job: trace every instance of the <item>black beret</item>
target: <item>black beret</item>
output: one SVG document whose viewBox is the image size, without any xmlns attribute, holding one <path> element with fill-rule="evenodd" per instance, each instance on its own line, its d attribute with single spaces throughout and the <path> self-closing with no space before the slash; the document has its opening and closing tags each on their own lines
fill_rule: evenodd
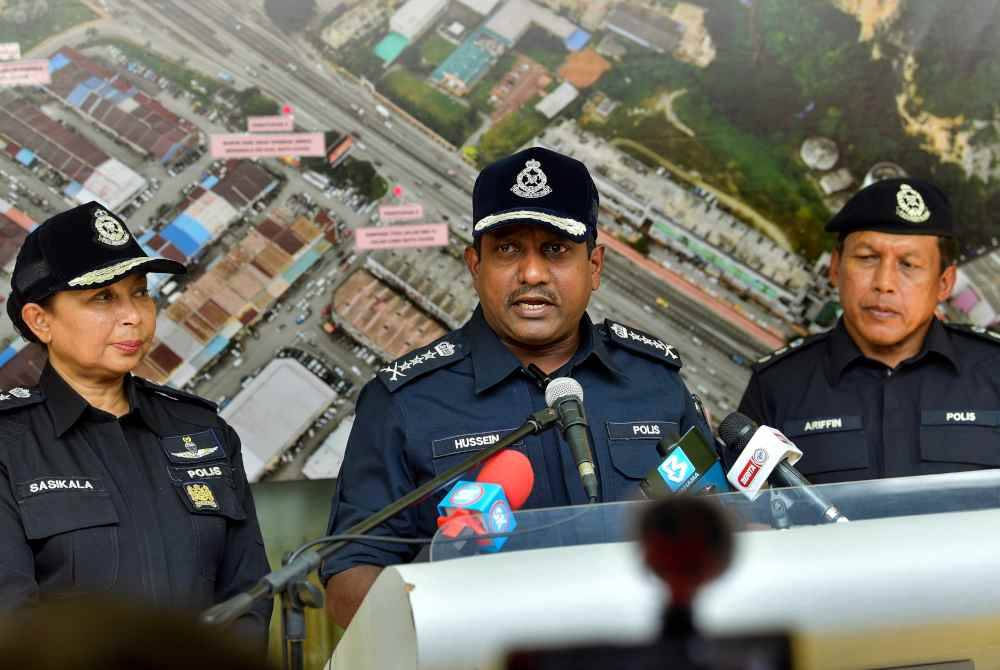
<svg viewBox="0 0 1000 670">
<path fill-rule="evenodd" d="M 11 294 L 7 304 L 7 312 L 13 323 L 25 338 L 34 341 L 34 335 L 21 318 L 21 308 L 27 303 L 40 301 L 61 290 L 78 290 L 98 288 L 111 284 L 130 274 L 156 272 L 178 274 L 186 272 L 185 265 L 172 260 L 148 256 L 131 234 L 122 220 L 97 202 L 91 202 L 60 213 L 48 219 L 29 233 L 18 253 L 11 279 Z"/>
<path fill-rule="evenodd" d="M 478 238 L 485 232 L 494 231 L 504 226 L 521 223 L 534 223 L 546 225 L 562 236 L 581 242 L 589 238 L 596 239 L 599 196 L 595 185 L 586 167 L 582 162 L 546 148 L 532 147 L 495 162 L 483 169 L 475 182 L 473 197 L 473 237 Z"/>
<path fill-rule="evenodd" d="M 906 235 L 933 235 L 947 237 L 955 237 L 950 203 L 946 195 L 936 186 L 923 180 L 907 178 L 893 178 L 876 182 L 856 193 L 826 225 L 825 231 L 843 234 L 864 230 Z"/>
</svg>

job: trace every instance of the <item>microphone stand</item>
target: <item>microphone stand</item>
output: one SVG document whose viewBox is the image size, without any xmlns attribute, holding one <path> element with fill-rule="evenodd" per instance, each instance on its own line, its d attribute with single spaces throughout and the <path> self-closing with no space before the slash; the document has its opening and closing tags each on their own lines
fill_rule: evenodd
<svg viewBox="0 0 1000 670">
<path fill-rule="evenodd" d="M 226 625 L 249 611 L 258 599 L 270 598 L 277 594 L 282 602 L 282 628 L 284 665 L 287 670 L 300 670 L 304 667 L 303 644 L 306 636 L 304 611 L 306 607 L 321 608 L 323 604 L 323 593 L 314 585 L 307 581 L 308 574 L 320 567 L 323 561 L 344 547 L 349 541 L 342 540 L 304 551 L 289 563 L 290 553 L 283 558 L 283 567 L 264 576 L 252 588 L 206 610 L 200 616 L 201 622 L 213 625 Z M 540 433 L 554 425 L 558 420 L 558 413 L 553 408 L 544 408 L 531 414 L 522 426 L 496 443 L 423 484 L 376 513 L 341 533 L 347 535 L 365 534 L 407 508 L 422 501 L 492 456 L 531 435 Z"/>
</svg>

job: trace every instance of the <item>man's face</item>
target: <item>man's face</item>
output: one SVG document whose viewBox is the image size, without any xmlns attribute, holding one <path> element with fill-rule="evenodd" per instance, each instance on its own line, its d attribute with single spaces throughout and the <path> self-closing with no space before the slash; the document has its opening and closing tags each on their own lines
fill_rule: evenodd
<svg viewBox="0 0 1000 670">
<path fill-rule="evenodd" d="M 833 254 L 830 270 L 830 279 L 838 287 L 846 325 L 851 335 L 873 348 L 896 347 L 915 337 L 923 337 L 923 327 L 930 321 L 938 304 L 949 296 L 955 281 L 955 266 L 950 266 L 942 272 L 940 266 L 941 259 L 937 237 L 930 235 L 900 235 L 869 231 L 860 231 L 847 235 L 841 251 Z"/>
<path fill-rule="evenodd" d="M 574 336 L 588 303 L 591 292 L 599 287 L 604 251 L 604 247 L 597 247 L 588 257 L 586 244 L 573 242 L 540 225 L 524 224 L 503 228 L 494 233 L 483 233 L 479 255 L 471 246 L 466 250 L 465 257 L 487 321 L 502 340 L 528 348 L 543 347 Z"/>
</svg>

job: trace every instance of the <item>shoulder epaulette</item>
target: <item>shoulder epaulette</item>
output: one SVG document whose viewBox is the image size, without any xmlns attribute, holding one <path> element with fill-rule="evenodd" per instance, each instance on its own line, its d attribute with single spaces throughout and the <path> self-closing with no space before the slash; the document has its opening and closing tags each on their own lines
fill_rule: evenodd
<svg viewBox="0 0 1000 670">
<path fill-rule="evenodd" d="M 45 400 L 45 396 L 43 392 L 36 388 L 27 389 L 22 387 L 15 387 L 8 390 L 0 390 L 0 412 L 41 403 Z"/>
<path fill-rule="evenodd" d="M 828 332 L 825 332 L 803 338 L 796 338 L 784 346 L 760 358 L 751 366 L 754 371 L 758 371 L 768 367 L 794 353 L 802 350 L 811 345 L 824 340 L 828 336 Z"/>
<path fill-rule="evenodd" d="M 983 327 L 965 324 L 943 323 L 947 328 L 954 331 L 974 336 L 991 342 L 995 344 L 1000 344 L 1000 332 Z"/>
<path fill-rule="evenodd" d="M 146 389 L 152 392 L 176 401 L 189 401 L 207 408 L 214 412 L 218 412 L 218 407 L 216 403 L 200 396 L 168 386 L 157 384 L 141 377 L 133 376 L 133 380 L 141 387 Z"/>
<path fill-rule="evenodd" d="M 377 376 L 391 393 L 413 380 L 437 369 L 444 367 L 464 358 L 467 354 L 462 342 L 454 332 L 424 347 L 412 351 L 390 363 L 378 371 Z"/>
<path fill-rule="evenodd" d="M 660 339 L 643 332 L 609 319 L 604 320 L 603 327 L 611 342 L 621 347 L 644 355 L 658 361 L 678 368 L 682 367 L 682 361 L 674 346 L 666 343 Z"/>
</svg>

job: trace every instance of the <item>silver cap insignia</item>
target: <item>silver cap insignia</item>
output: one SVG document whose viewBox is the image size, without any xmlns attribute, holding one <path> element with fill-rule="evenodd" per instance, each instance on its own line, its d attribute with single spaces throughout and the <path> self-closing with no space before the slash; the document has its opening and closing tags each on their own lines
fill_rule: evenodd
<svg viewBox="0 0 1000 670">
<path fill-rule="evenodd" d="M 899 218 L 912 223 L 922 223 L 926 221 L 930 218 L 931 214 L 919 192 L 909 185 L 904 183 L 899 188 L 896 195 L 897 206 L 896 213 Z"/>
<path fill-rule="evenodd" d="M 541 169 L 541 165 L 539 161 L 531 159 L 526 162 L 526 167 L 516 176 L 516 184 L 510 188 L 514 194 L 524 198 L 538 198 L 550 194 L 552 190 L 547 183 L 547 177 Z"/>
<path fill-rule="evenodd" d="M 97 232 L 98 241 L 109 246 L 120 246 L 126 244 L 129 240 L 129 233 L 116 219 L 103 209 L 97 209 L 94 213 L 94 226 Z"/>
</svg>

